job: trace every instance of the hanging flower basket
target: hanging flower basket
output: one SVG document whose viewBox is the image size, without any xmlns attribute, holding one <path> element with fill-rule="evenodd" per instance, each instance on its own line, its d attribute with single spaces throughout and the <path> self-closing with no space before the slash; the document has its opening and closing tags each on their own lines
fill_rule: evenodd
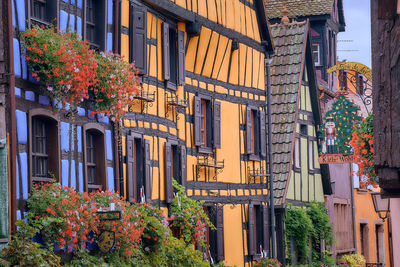
<svg viewBox="0 0 400 267">
<path fill-rule="evenodd" d="M 352 135 L 352 139 L 350 142 L 354 149 L 355 163 L 357 163 L 359 168 L 357 175 L 361 177 L 367 177 L 366 181 L 360 183 L 360 187 L 363 188 L 369 185 L 377 186 L 376 181 L 376 176 L 374 168 L 374 158 L 373 135 L 373 118 L 372 113 L 361 123 L 360 128 L 355 130 Z"/>
<path fill-rule="evenodd" d="M 40 83 L 46 87 L 50 96 L 64 107 L 68 106 L 73 109 L 86 100 L 94 111 L 90 115 L 98 114 L 105 115 L 117 122 L 133 103 L 134 96 L 139 94 L 139 82 L 135 66 L 125 61 L 118 55 L 111 53 L 95 53 L 89 46 L 86 40 L 84 41 L 75 33 L 57 31 L 53 25 L 46 27 L 33 26 L 33 28 L 21 34 L 21 39 L 26 48 L 25 57 L 29 68 L 35 81 Z"/>
</svg>

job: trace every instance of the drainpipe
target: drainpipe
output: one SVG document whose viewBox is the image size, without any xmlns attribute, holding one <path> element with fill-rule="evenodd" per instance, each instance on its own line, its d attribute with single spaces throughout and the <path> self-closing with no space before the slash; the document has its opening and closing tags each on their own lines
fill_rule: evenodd
<svg viewBox="0 0 400 267">
<path fill-rule="evenodd" d="M 271 251 L 271 257 L 276 259 L 276 240 L 275 233 L 276 235 L 275 224 L 275 219 L 274 196 L 273 162 L 272 139 L 272 123 L 271 96 L 270 73 L 270 65 L 272 61 L 272 55 L 267 55 L 264 62 L 264 66 L 266 67 L 266 97 L 266 105 L 268 116 L 268 145 L 267 150 L 268 148 L 269 168 L 269 192 L 270 198 L 269 202 L 270 206 L 270 214 L 271 236 L 271 244 L 272 242 Z"/>
<path fill-rule="evenodd" d="M 351 199 L 352 213 L 353 231 L 353 241 L 354 245 L 355 253 L 357 253 L 357 247 L 356 230 L 355 212 L 354 197 L 354 180 L 353 182 L 354 177 L 352 175 L 351 184 Z M 352 172 L 352 166 L 350 163 L 350 169 Z"/>
<path fill-rule="evenodd" d="M 114 124 L 113 122 L 114 134 L 114 153 L 115 173 L 114 182 L 116 189 L 117 192 L 122 196 L 123 187 L 121 187 L 121 181 L 120 174 L 122 174 L 122 172 L 120 168 L 120 165 L 122 165 L 122 160 L 120 163 L 119 142 L 122 142 L 122 140 L 119 140 L 119 122 L 115 122 Z M 113 44 L 113 52 L 118 54 L 119 52 L 118 42 L 119 38 L 119 1 L 121 0 L 114 0 L 114 11 L 113 9 L 114 14 L 113 16 L 114 22 L 113 20 L 114 25 Z"/>
<path fill-rule="evenodd" d="M 8 55 L 9 65 L 9 88 L 10 110 L 10 149 L 10 153 L 11 185 L 11 200 L 10 198 L 11 206 L 10 216 L 11 218 L 11 231 L 15 233 L 16 227 L 15 228 L 17 204 L 16 197 L 16 134 L 16 123 L 15 108 L 16 110 L 15 101 L 15 78 L 14 67 L 13 34 L 12 11 L 12 0 L 7 0 L 7 12 L 8 34 L 8 49 L 9 57 Z"/>
</svg>

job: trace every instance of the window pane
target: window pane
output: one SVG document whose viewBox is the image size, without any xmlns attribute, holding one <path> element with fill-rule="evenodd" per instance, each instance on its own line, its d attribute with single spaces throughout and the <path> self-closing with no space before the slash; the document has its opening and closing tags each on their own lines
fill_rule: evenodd
<svg viewBox="0 0 400 267">
<path fill-rule="evenodd" d="M 296 168 L 300 168 L 300 153 L 299 148 L 300 150 L 299 140 L 297 137 L 295 140 L 295 156 L 294 160 L 295 162 L 295 166 Z"/>
</svg>

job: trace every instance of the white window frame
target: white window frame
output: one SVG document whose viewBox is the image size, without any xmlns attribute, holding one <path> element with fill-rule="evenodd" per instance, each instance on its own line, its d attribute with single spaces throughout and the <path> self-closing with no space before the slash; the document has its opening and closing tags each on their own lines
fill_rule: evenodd
<svg viewBox="0 0 400 267">
<path fill-rule="evenodd" d="M 313 43 L 312 45 L 312 49 L 313 59 L 314 57 L 314 53 L 317 53 L 317 60 L 314 62 L 315 66 L 319 66 L 321 65 L 320 52 L 320 47 L 319 43 Z M 314 47 L 317 47 L 317 50 L 315 51 L 314 52 Z"/>
</svg>

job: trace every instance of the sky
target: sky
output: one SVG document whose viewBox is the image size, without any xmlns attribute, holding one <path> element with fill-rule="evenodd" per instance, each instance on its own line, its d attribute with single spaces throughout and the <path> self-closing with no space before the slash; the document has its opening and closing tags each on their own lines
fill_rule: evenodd
<svg viewBox="0 0 400 267">
<path fill-rule="evenodd" d="M 345 32 L 338 33 L 338 44 L 337 48 L 338 58 L 340 61 L 345 60 L 349 62 L 359 62 L 371 68 L 371 33 L 370 4 L 370 0 L 343 0 L 344 6 L 345 24 L 346 22 Z"/>
</svg>

